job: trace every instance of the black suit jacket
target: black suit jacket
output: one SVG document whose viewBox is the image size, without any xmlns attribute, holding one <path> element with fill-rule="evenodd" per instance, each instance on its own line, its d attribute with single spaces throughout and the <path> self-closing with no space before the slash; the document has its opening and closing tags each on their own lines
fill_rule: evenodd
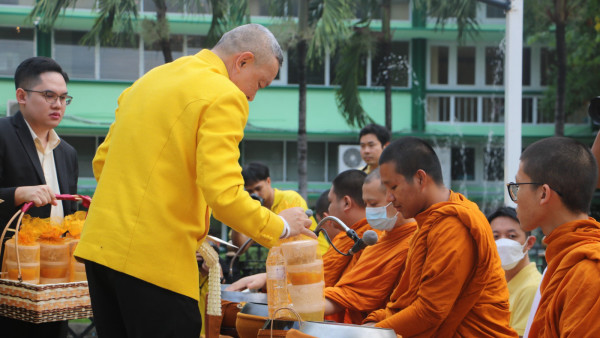
<svg viewBox="0 0 600 338">
<path fill-rule="evenodd" d="M 14 193 L 17 187 L 46 184 L 43 172 L 31 133 L 20 111 L 13 116 L 0 119 L 0 199 L 5 200 L 0 205 L 0 228 L 4 227 L 20 206 L 14 206 Z M 77 154 L 75 149 L 62 139 L 53 152 L 59 186 L 61 194 L 77 194 L 78 169 Z M 32 207 L 28 213 L 33 216 L 46 218 L 50 216 L 50 204 L 40 208 Z M 63 201 L 63 208 L 65 216 L 74 213 L 77 209 L 77 203 L 73 201 Z"/>
</svg>

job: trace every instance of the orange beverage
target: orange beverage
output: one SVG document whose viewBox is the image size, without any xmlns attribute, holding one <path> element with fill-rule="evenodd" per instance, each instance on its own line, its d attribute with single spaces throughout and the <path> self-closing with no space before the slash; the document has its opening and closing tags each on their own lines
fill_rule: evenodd
<svg viewBox="0 0 600 338">
<path fill-rule="evenodd" d="M 314 272 L 300 272 L 296 273 L 290 272 L 288 274 L 288 280 L 291 284 L 296 285 L 312 284 L 317 283 L 323 280 L 323 276 L 322 273 Z"/>
<path fill-rule="evenodd" d="M 23 281 L 35 284 L 39 283 L 40 275 L 40 267 L 39 263 L 21 263 L 21 276 Z M 6 260 L 6 267 L 8 275 L 8 279 L 13 280 L 18 280 L 18 274 L 19 272 L 17 262 Z"/>
<path fill-rule="evenodd" d="M 53 262 L 41 262 L 40 267 L 40 277 L 45 278 L 67 278 L 69 270 L 69 263 L 57 262 L 59 263 Z"/>
<path fill-rule="evenodd" d="M 19 244 L 18 247 L 19 261 L 22 263 L 36 263 L 40 261 L 40 245 L 36 243 L 32 245 L 25 245 Z M 7 260 L 13 261 L 17 261 L 16 256 L 15 240 L 14 237 L 5 242 L 5 255 Z"/>
<path fill-rule="evenodd" d="M 288 282 L 294 285 L 298 285 L 313 284 L 321 282 L 324 280 L 323 263 L 321 259 L 317 259 L 310 263 L 294 265 L 286 265 Z"/>
</svg>

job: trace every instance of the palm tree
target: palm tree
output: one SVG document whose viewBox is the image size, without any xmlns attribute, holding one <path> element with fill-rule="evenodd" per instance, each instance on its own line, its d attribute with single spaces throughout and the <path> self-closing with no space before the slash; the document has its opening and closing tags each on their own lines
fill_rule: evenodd
<svg viewBox="0 0 600 338">
<path fill-rule="evenodd" d="M 306 121 L 306 87 L 307 83 L 306 76 L 308 66 L 314 65 L 324 59 L 326 49 L 335 50 L 348 37 L 350 32 L 346 20 L 353 17 L 351 9 L 352 0 L 298 0 L 298 15 L 297 22 L 291 14 L 290 1 L 286 0 L 272 0 L 271 5 L 271 14 L 281 19 L 278 29 L 274 29 L 278 34 L 278 40 L 285 46 L 295 46 L 298 58 L 299 102 L 298 125 L 298 191 L 306 200 L 307 194 L 307 144 Z"/>
<path fill-rule="evenodd" d="M 338 54 L 340 61 L 336 66 L 336 73 L 335 84 L 340 86 L 336 93 L 336 97 L 338 108 L 350 126 L 361 127 L 374 121 L 368 116 L 361 104 L 358 88 L 360 81 L 364 76 L 363 68 L 360 63 L 370 54 L 380 53 L 383 63 L 378 70 L 384 86 L 385 114 L 385 125 L 390 132 L 392 128 L 392 111 L 391 94 L 393 69 L 391 47 L 391 0 L 363 0 L 354 3 L 354 11 L 361 13 L 360 18 L 351 27 L 353 34 Z M 381 32 L 371 31 L 370 26 L 371 22 L 381 14 L 382 28 Z M 378 45 L 378 50 L 374 47 Z"/>
</svg>

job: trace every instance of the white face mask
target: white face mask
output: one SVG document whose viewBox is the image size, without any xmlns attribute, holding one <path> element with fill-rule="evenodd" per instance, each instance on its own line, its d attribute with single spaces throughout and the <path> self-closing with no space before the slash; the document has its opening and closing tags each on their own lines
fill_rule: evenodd
<svg viewBox="0 0 600 338">
<path fill-rule="evenodd" d="M 495 241 L 501 261 L 502 267 L 505 270 L 510 270 L 514 268 L 525 255 L 527 251 L 523 252 L 527 243 L 526 241 L 522 246 L 519 242 L 510 239 L 502 238 Z"/>
<path fill-rule="evenodd" d="M 397 219 L 398 211 L 393 217 L 387 218 L 387 207 L 391 205 L 391 201 L 388 205 L 380 207 L 366 207 L 366 218 L 370 226 L 375 229 L 383 231 L 388 231 L 392 229 L 395 225 Z"/>
</svg>

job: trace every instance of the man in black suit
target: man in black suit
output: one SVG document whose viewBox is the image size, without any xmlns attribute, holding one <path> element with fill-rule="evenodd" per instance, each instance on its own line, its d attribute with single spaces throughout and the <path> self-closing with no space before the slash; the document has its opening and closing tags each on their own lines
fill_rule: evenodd
<svg viewBox="0 0 600 338">
<path fill-rule="evenodd" d="M 35 206 L 27 213 L 33 216 L 45 218 L 52 216 L 61 217 L 74 213 L 77 209 L 76 203 L 71 201 L 57 201 L 54 194 L 76 194 L 77 190 L 78 169 L 77 154 L 73 147 L 59 138 L 54 130 L 62 120 L 66 107 L 72 100 L 67 91 L 68 76 L 54 60 L 44 57 L 32 57 L 22 62 L 17 68 L 15 74 L 16 97 L 19 104 L 20 111 L 13 116 L 0 119 L 0 199 L 5 201 L 0 204 L 0 226 L 4 226 L 23 203 L 31 201 Z M 66 337 L 67 329 L 67 321 L 38 324 L 32 324 L 0 316 L 0 330 L 8 337 Z"/>
</svg>

